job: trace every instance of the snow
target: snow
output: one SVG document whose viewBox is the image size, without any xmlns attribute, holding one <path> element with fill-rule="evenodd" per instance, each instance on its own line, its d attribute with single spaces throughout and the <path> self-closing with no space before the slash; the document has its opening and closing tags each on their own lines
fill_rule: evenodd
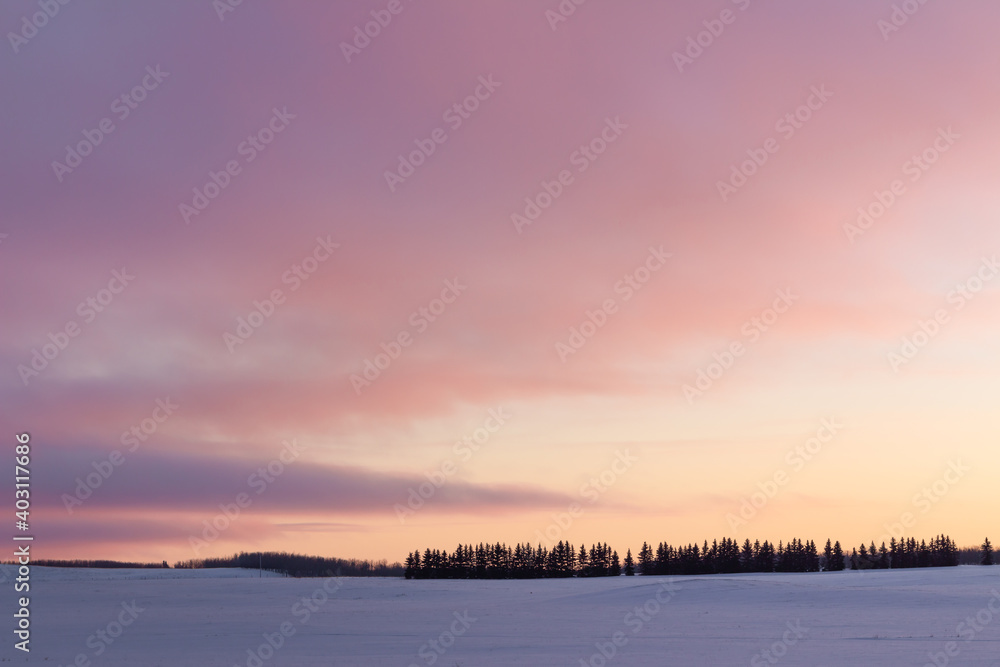
<svg viewBox="0 0 1000 667">
<path fill-rule="evenodd" d="M 94 570 L 32 567 L 31 575 L 32 650 L 29 656 L 14 649 L 11 630 L 5 630 L 0 662 L 69 666 L 82 653 L 80 665 L 180 666 L 189 665 L 313 666 L 422 665 L 477 667 L 496 665 L 810 665 L 928 665 L 934 653 L 942 665 L 1000 667 L 1000 567 L 969 567 L 860 572 L 508 581 L 411 581 L 373 578 L 293 579 L 241 570 Z M 263 650 L 260 663 L 247 654 L 265 643 L 264 633 L 281 645 L 277 651 Z M 1 597 L 5 619 L 15 610 L 13 593 Z M 131 622 L 116 639 L 119 618 Z M 110 644 L 98 638 L 97 630 L 106 631 Z M 606 661 L 598 644 L 614 656 Z M 773 647 L 782 657 L 761 653 Z"/>
</svg>

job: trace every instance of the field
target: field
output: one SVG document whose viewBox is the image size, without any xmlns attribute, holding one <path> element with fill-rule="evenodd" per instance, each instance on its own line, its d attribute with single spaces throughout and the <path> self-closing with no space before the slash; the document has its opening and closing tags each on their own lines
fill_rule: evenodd
<svg viewBox="0 0 1000 667">
<path fill-rule="evenodd" d="M 53 665 L 206 666 L 377 666 L 595 665 L 889 665 L 951 665 L 1000 667 L 1000 568 L 966 567 L 868 572 L 736 575 L 513 581 L 406 581 L 398 579 L 291 579 L 236 570 L 82 570 L 33 567 L 31 655 L 14 650 L 11 632 L 7 629 L 0 662 Z M 12 595 L 3 595 L 3 614 L 11 619 Z"/>
</svg>

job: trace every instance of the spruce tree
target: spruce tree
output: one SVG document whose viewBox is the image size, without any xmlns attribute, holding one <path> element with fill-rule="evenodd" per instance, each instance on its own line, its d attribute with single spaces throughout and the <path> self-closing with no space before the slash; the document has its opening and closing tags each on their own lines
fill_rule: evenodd
<svg viewBox="0 0 1000 667">
<path fill-rule="evenodd" d="M 986 538 L 981 548 L 982 550 L 981 565 L 988 565 L 986 566 L 994 565 L 993 549 L 989 539 Z"/>
<path fill-rule="evenodd" d="M 652 575 L 653 573 L 653 565 L 652 550 L 646 542 L 644 542 L 639 555 L 639 559 L 640 573 L 645 576 Z"/>
<path fill-rule="evenodd" d="M 820 571 L 819 561 L 819 557 L 815 543 L 811 540 L 807 542 L 806 553 L 806 571 L 815 572 Z"/>
<path fill-rule="evenodd" d="M 752 571 L 754 558 L 754 550 L 748 538 L 744 542 L 740 555 L 740 566 L 742 571 L 747 572 Z"/>
<path fill-rule="evenodd" d="M 624 561 L 625 569 L 625 576 L 634 576 L 634 563 L 630 548 L 628 549 L 626 557 Z"/>
</svg>

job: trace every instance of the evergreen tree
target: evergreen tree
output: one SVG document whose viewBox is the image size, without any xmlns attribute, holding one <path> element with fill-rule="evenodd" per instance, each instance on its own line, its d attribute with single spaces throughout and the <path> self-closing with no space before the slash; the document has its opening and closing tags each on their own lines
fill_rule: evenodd
<svg viewBox="0 0 1000 667">
<path fill-rule="evenodd" d="M 652 551 L 648 544 L 644 542 L 639 555 L 639 559 L 640 573 L 645 576 L 652 575 L 653 573 L 653 564 Z"/>
<path fill-rule="evenodd" d="M 986 538 L 981 548 L 982 551 L 981 564 L 988 566 L 994 565 L 993 549 L 989 539 Z"/>
<path fill-rule="evenodd" d="M 929 548 L 924 540 L 921 540 L 917 558 L 917 566 L 922 568 L 931 566 L 931 553 Z"/>
<path fill-rule="evenodd" d="M 591 547 L 589 555 L 591 576 L 604 576 L 605 572 L 604 571 L 600 543 L 598 543 Z"/>
<path fill-rule="evenodd" d="M 757 572 L 773 572 L 775 567 L 775 550 L 773 544 L 765 540 L 761 547 L 760 551 L 758 555 Z"/>
<path fill-rule="evenodd" d="M 656 552 L 654 570 L 656 574 L 660 575 L 667 574 L 670 568 L 669 560 L 669 545 L 662 541 L 658 546 Z"/>
<path fill-rule="evenodd" d="M 815 572 L 820 571 L 819 558 L 816 546 L 814 541 L 811 540 L 807 542 L 806 551 L 806 571 Z"/>
<path fill-rule="evenodd" d="M 754 556 L 754 550 L 748 538 L 745 541 L 741 550 L 739 559 L 740 569 L 745 572 L 752 571 Z"/>
<path fill-rule="evenodd" d="M 413 554 L 411 553 L 407 555 L 405 562 L 404 579 L 412 579 L 414 576 L 413 558 Z"/>
<path fill-rule="evenodd" d="M 778 545 L 745 539 L 743 545 L 730 538 L 676 547 L 661 541 L 655 551 L 644 541 L 637 561 L 628 549 L 624 563 L 607 543 L 596 542 L 588 549 L 584 544 L 577 549 L 567 541 L 560 541 L 549 550 L 539 544 L 537 549 L 528 544 L 457 545 L 454 552 L 429 548 L 408 553 L 404 564 L 345 561 L 272 553 L 263 555 L 262 568 L 292 576 L 319 576 L 333 561 L 355 570 L 346 576 L 403 576 L 407 579 L 523 579 L 543 577 L 610 576 L 661 575 L 746 572 L 802 572 L 843 570 L 848 562 L 852 569 L 872 569 L 956 566 L 961 556 L 963 563 L 979 562 L 991 565 L 995 562 L 992 545 L 987 538 L 981 547 L 960 550 L 949 536 L 940 534 L 927 541 L 892 538 L 888 547 L 862 544 L 846 558 L 840 543 L 827 540 L 820 559 L 815 541 L 793 538 Z M 261 554 L 256 553 L 178 563 L 175 567 L 259 567 Z"/>
</svg>

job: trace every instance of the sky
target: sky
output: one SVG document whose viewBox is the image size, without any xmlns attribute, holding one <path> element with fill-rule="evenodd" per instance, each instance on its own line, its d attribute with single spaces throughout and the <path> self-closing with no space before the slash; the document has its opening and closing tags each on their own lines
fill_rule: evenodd
<svg viewBox="0 0 1000 667">
<path fill-rule="evenodd" d="M 998 538 L 995 505 L 1000 474 L 995 399 L 1000 389 L 1000 204 L 995 157 L 1000 151 L 1000 53 L 994 31 L 1000 7 L 984 0 L 941 3 L 784 0 L 477 3 L 395 0 L 332 4 L 299 2 L 51 3 L 17 0 L 3 5 L 0 267 L 0 419 L 11 453 L 21 432 L 30 437 L 31 526 L 37 557 L 175 561 L 266 549 L 396 561 L 411 551 L 483 542 L 608 542 L 621 554 L 646 542 L 680 544 L 716 538 L 864 542 L 948 534 L 962 546 Z"/>
</svg>

